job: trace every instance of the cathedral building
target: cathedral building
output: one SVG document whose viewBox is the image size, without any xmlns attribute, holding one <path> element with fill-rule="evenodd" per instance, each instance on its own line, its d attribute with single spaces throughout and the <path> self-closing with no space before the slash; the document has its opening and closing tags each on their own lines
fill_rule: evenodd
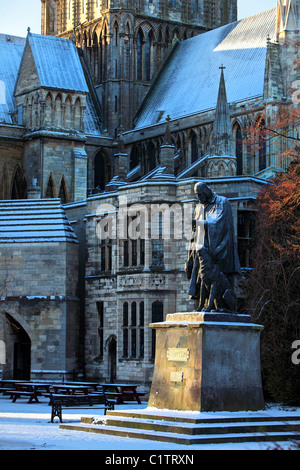
<svg viewBox="0 0 300 470">
<path fill-rule="evenodd" d="M 151 82 L 157 74 L 175 39 L 183 40 L 211 29 L 236 20 L 237 16 L 236 0 L 193 0 L 192 2 L 177 0 L 168 1 L 148 0 L 137 1 L 133 0 L 54 0 L 50 1 L 42 1 L 42 33 L 67 38 L 72 38 L 82 54 L 101 104 L 103 129 L 115 138 L 121 129 L 130 129 L 134 115 L 141 101 L 147 93 Z"/>
<path fill-rule="evenodd" d="M 237 0 L 191 1 L 42 0 L 42 34 L 33 34 L 29 29 L 26 39 L 0 34 L 0 176 L 1 180 L 0 229 L 1 274 L 0 283 L 0 339 L 6 347 L 6 360 L 2 367 L 4 375 L 16 378 L 51 378 L 83 376 L 102 381 L 132 381 L 146 385 L 151 383 L 155 350 L 155 335 L 148 323 L 163 321 L 168 313 L 191 311 L 196 307 L 195 301 L 188 298 L 188 281 L 184 269 L 188 248 L 193 210 L 197 202 L 193 189 L 196 182 L 205 180 L 216 193 L 228 197 L 232 207 L 242 273 L 235 286 L 238 297 L 242 297 L 243 277 L 251 267 L 250 247 L 256 211 L 255 202 L 257 191 L 270 183 L 270 179 L 286 170 L 298 150 L 295 144 L 299 129 L 299 30 L 300 0 L 279 0 L 272 10 L 237 21 Z"/>
</svg>

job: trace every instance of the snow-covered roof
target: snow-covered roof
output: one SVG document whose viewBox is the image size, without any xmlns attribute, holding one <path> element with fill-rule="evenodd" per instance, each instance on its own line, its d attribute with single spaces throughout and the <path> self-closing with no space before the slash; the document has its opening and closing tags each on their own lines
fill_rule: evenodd
<svg viewBox="0 0 300 470">
<path fill-rule="evenodd" d="M 85 113 L 84 130 L 86 135 L 94 135 L 98 136 L 102 134 L 101 127 L 101 121 L 99 116 L 98 115 L 93 102 L 92 98 L 90 94 L 88 94 L 86 100 L 86 108 Z"/>
<path fill-rule="evenodd" d="M 85 131 L 87 135 L 101 135 L 101 122 L 96 110 L 86 82 L 83 70 L 78 53 L 74 44 L 71 40 L 60 38 L 29 33 L 28 38 L 38 72 L 39 79 L 41 86 L 47 88 L 86 93 L 87 95 L 85 118 Z M 14 92 L 23 55 L 25 49 L 26 39 L 4 34 L 0 34 L 0 122 L 13 123 L 11 115 L 15 110 Z"/>
<path fill-rule="evenodd" d="M 159 122 L 164 122 L 168 114 L 173 119 L 198 113 L 216 107 L 221 66 L 226 67 L 224 73 L 226 84 L 228 102 L 238 102 L 263 95 L 267 39 L 269 35 L 271 41 L 275 41 L 276 25 L 276 8 L 265 12 L 224 26 L 178 43 L 170 55 L 135 118 L 135 128 L 139 128 L 153 125 Z"/>
<path fill-rule="evenodd" d="M 61 205 L 60 199 L 37 199 L 33 200 L 24 200 L 0 201 L 0 243 L 12 243 L 55 242 L 67 242 L 78 243 L 77 238 L 73 230 Z"/>
<path fill-rule="evenodd" d="M 28 40 L 32 51 L 35 64 L 37 68 L 40 83 L 42 87 L 63 90 L 88 93 L 88 88 L 82 68 L 76 47 L 72 40 L 50 36 L 28 33 Z"/>
<path fill-rule="evenodd" d="M 25 39 L 4 34 L 0 34 L 0 122 L 13 123 L 11 113 L 13 112 L 15 107 L 14 102 L 14 97 L 13 93 L 23 52 L 25 43 Z"/>
</svg>

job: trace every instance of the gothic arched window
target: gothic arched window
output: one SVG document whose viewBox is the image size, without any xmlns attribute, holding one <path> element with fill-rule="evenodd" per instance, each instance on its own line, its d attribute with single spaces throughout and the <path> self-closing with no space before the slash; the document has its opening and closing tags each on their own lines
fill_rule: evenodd
<svg viewBox="0 0 300 470">
<path fill-rule="evenodd" d="M 73 127 L 78 130 L 80 130 L 81 126 L 81 101 L 79 97 L 78 97 L 75 103 L 74 114 L 74 125 Z"/>
<path fill-rule="evenodd" d="M 45 198 L 53 198 L 55 197 L 54 192 L 54 184 L 53 179 L 51 173 L 48 180 L 48 182 L 46 192 Z"/>
<path fill-rule="evenodd" d="M 106 153 L 102 150 L 96 154 L 94 161 L 94 187 L 103 190 L 105 189 L 105 185 L 109 182 L 110 176 L 110 167 L 108 157 Z"/>
<path fill-rule="evenodd" d="M 243 150 L 242 133 L 241 128 L 239 124 L 236 125 L 235 140 L 235 153 L 236 157 L 237 171 L 236 170 L 237 175 L 242 175 L 243 173 Z"/>
<path fill-rule="evenodd" d="M 266 137 L 265 124 L 265 120 L 261 119 L 259 123 L 259 171 L 265 170 L 266 166 Z"/>
<path fill-rule="evenodd" d="M 128 304 L 126 301 L 123 305 L 123 323 L 122 327 L 123 333 L 123 357 L 128 357 Z"/>
<path fill-rule="evenodd" d="M 98 82 L 98 75 L 99 57 L 99 53 L 98 38 L 96 33 L 93 34 L 92 47 L 92 55 L 91 53 L 92 65 L 93 69 L 95 78 L 96 78 L 96 82 Z"/>
<path fill-rule="evenodd" d="M 152 70 L 152 66 L 153 46 L 153 33 L 151 30 L 147 37 L 146 48 L 146 80 L 149 81 L 151 80 Z"/>
<path fill-rule="evenodd" d="M 11 197 L 11 199 L 24 199 L 26 198 L 27 186 L 26 181 L 19 166 L 20 165 L 17 165 L 14 176 L 12 184 Z"/>
<path fill-rule="evenodd" d="M 131 40 L 130 35 L 131 37 L 130 30 L 130 26 L 128 22 L 127 21 L 125 30 L 124 47 L 124 55 L 123 59 L 124 73 L 124 78 L 129 79 L 130 79 L 131 75 Z"/>
<path fill-rule="evenodd" d="M 139 29 L 137 36 L 137 71 L 136 76 L 137 74 L 137 80 L 142 80 L 143 76 L 143 40 L 144 42 L 143 32 L 140 30 Z"/>
<path fill-rule="evenodd" d="M 61 127 L 62 125 L 62 99 L 60 94 L 58 94 L 55 100 L 54 113 L 54 123 L 56 127 Z"/>
<path fill-rule="evenodd" d="M 52 96 L 49 92 L 46 98 L 45 109 L 45 124 L 49 126 L 52 124 Z M 31 117 L 30 124 L 31 126 L 32 120 L 32 119 Z"/>
<path fill-rule="evenodd" d="M 140 357 L 144 357 L 144 301 L 141 301 L 139 305 L 139 355 Z"/>
<path fill-rule="evenodd" d="M 119 23 L 115 22 L 113 30 L 114 38 L 114 45 L 117 46 L 118 46 L 118 33 L 119 35 L 118 28 L 118 24 Z"/>
<path fill-rule="evenodd" d="M 61 200 L 62 205 L 63 204 L 67 203 L 67 197 L 66 186 L 64 177 L 63 176 L 61 182 L 58 196 Z"/>
<path fill-rule="evenodd" d="M 71 96 L 67 96 L 65 103 L 65 119 L 64 126 L 68 129 L 72 129 L 73 127 L 72 111 L 71 102 Z"/>
<path fill-rule="evenodd" d="M 157 59 L 158 63 L 162 60 L 163 56 L 163 39 L 162 30 L 160 29 L 158 37 L 157 52 Z"/>
<path fill-rule="evenodd" d="M 102 64 L 103 68 L 102 73 L 102 80 L 106 80 L 107 78 L 107 71 L 108 65 L 107 61 L 108 47 L 108 38 L 107 25 L 105 25 L 104 29 L 104 33 L 102 43 L 102 55 L 103 53 Z"/>
<path fill-rule="evenodd" d="M 132 358 L 136 357 L 137 351 L 137 306 L 136 302 L 132 302 L 131 307 L 131 356 Z"/>
</svg>

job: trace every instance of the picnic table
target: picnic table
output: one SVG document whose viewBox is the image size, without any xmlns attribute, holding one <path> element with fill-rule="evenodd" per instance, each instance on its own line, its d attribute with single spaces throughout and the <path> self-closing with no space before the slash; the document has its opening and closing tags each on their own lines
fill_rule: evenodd
<svg viewBox="0 0 300 470">
<path fill-rule="evenodd" d="M 21 380 L 7 379 L 1 379 L 0 382 L 0 392 L 1 392 L 5 395 L 9 395 L 11 398 L 11 392 L 16 389 L 15 388 L 16 384 L 20 384 L 25 382 Z"/>
<path fill-rule="evenodd" d="M 28 397 L 28 403 L 39 402 L 38 397 L 43 395 L 46 396 L 51 396 L 52 393 L 64 393 L 69 395 L 73 395 L 79 393 L 87 395 L 89 390 L 88 386 L 69 385 L 52 383 L 38 382 L 11 381 L 11 385 L 14 386 L 10 389 L 5 389 L 6 393 L 9 394 L 14 403 L 18 398 L 23 397 Z"/>
<path fill-rule="evenodd" d="M 22 380 L 6 379 L 1 379 L 0 382 L 0 388 L 6 388 L 11 386 L 14 387 L 16 383 L 22 383 L 27 382 L 26 380 Z"/>
<path fill-rule="evenodd" d="M 93 382 L 65 382 L 64 385 L 74 385 L 88 387 L 94 389 L 96 391 L 98 389 L 99 385 L 99 383 Z"/>
<path fill-rule="evenodd" d="M 60 384 L 54 384 L 54 382 L 51 386 L 54 394 L 63 393 L 65 393 L 69 395 L 72 395 L 80 393 L 81 394 L 88 395 L 89 391 L 89 387 L 87 384 L 86 386 L 80 385 Z"/>
<path fill-rule="evenodd" d="M 20 385 L 22 387 L 26 387 L 26 386 L 30 387 L 36 391 L 38 393 L 46 392 L 49 393 L 52 386 L 53 385 L 49 383 L 39 382 L 22 382 L 24 383 L 16 384 L 15 386 L 17 389 Z"/>
<path fill-rule="evenodd" d="M 121 404 L 124 403 L 124 400 L 131 400 L 129 401 L 136 400 L 140 405 L 141 403 L 140 397 L 146 394 L 143 392 L 137 392 L 137 388 L 139 384 L 112 383 L 102 383 L 101 386 L 103 390 L 104 395 L 114 394 L 117 400 L 117 404 Z"/>
<path fill-rule="evenodd" d="M 42 389 L 45 390 L 45 384 L 35 384 L 31 382 L 30 383 L 22 382 L 18 382 L 20 383 L 15 383 L 14 389 L 9 391 L 11 397 L 13 402 L 14 402 L 19 398 L 23 396 L 28 397 L 28 403 L 32 403 L 34 401 L 38 403 L 39 402 L 38 397 L 41 393 L 39 387 L 40 386 L 42 386 Z"/>
</svg>

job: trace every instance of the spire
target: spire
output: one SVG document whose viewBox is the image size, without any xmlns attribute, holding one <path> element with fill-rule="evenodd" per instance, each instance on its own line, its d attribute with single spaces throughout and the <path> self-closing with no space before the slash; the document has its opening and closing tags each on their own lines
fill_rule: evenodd
<svg viewBox="0 0 300 470">
<path fill-rule="evenodd" d="M 210 154 L 220 156 L 233 156 L 235 155 L 233 143 L 232 129 L 231 126 L 225 83 L 224 74 L 223 70 L 226 68 L 222 66 L 220 67 L 221 73 L 218 97 L 215 116 L 215 119 L 212 133 Z"/>
</svg>

